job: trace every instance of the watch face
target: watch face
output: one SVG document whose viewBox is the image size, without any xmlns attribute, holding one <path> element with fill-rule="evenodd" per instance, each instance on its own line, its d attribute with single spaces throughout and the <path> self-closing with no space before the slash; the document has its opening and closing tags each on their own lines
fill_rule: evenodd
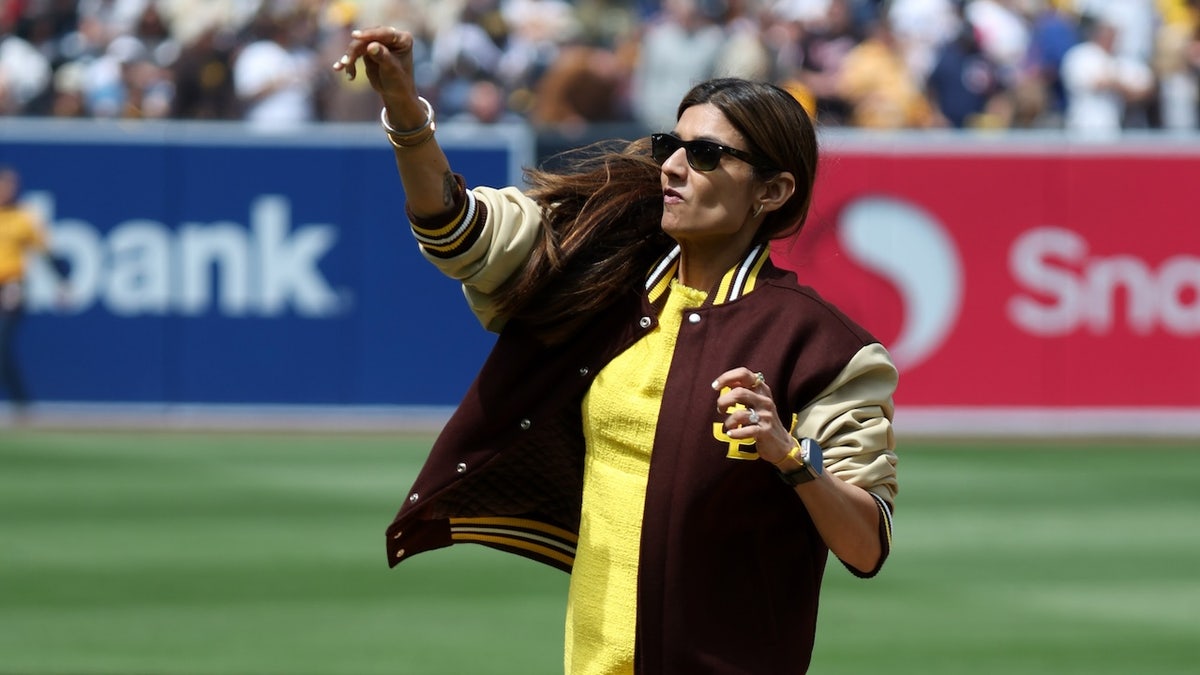
<svg viewBox="0 0 1200 675">
<path fill-rule="evenodd" d="M 821 447 L 812 438 L 805 438 L 801 442 L 805 462 L 810 473 L 814 476 L 820 476 L 823 472 L 823 455 Z"/>
<path fill-rule="evenodd" d="M 799 439 L 799 458 L 803 466 L 793 471 L 782 471 L 778 474 L 784 483 L 794 487 L 815 479 L 821 476 L 824 472 L 823 459 L 823 453 L 821 447 L 811 438 Z"/>
</svg>

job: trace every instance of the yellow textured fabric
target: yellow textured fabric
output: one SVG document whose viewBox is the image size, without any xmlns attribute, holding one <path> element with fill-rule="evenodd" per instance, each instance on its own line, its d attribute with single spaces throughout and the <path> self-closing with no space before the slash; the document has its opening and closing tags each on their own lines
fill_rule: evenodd
<svg viewBox="0 0 1200 675">
<path fill-rule="evenodd" d="M 565 672 L 569 675 L 602 675 L 633 674 L 640 533 L 651 449 L 668 371 L 685 309 L 702 305 L 707 293 L 674 283 L 657 327 L 610 363 L 597 376 L 583 402 L 582 410 L 587 451 L 585 462 L 582 519 L 568 596 L 565 654 Z"/>
<path fill-rule="evenodd" d="M 0 283 L 20 280 L 24 272 L 24 253 L 29 250 L 40 250 L 45 247 L 43 236 L 34 219 L 28 212 L 12 207 L 0 207 Z"/>
</svg>

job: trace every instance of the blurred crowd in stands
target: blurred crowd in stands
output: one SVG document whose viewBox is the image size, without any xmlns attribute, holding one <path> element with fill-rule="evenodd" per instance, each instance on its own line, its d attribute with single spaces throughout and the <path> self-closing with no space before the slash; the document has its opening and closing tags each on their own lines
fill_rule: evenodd
<svg viewBox="0 0 1200 675">
<path fill-rule="evenodd" d="M 1107 133 L 1130 129 L 1194 130 L 1200 126 L 1200 0 L 357 0 L 0 0 L 0 114 L 16 116 L 244 120 L 269 131 L 311 121 L 377 121 L 380 102 L 364 80 L 349 81 L 329 68 L 342 55 L 351 29 L 363 25 L 390 24 L 414 32 L 420 89 L 444 118 L 479 121 L 527 120 L 538 128 L 573 128 L 606 123 L 634 124 L 649 130 L 670 129 L 680 96 L 697 80 L 722 74 L 775 81 L 815 111 L 821 125 L 879 128 L 1051 128 Z"/>
</svg>

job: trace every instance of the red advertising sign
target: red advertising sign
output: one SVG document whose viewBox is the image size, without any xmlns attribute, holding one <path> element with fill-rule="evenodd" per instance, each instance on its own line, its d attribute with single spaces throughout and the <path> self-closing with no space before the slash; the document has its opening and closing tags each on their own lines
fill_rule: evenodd
<svg viewBox="0 0 1200 675">
<path fill-rule="evenodd" d="M 897 408 L 981 409 L 1068 408 L 1176 411 L 1200 419 L 1200 226 L 1194 212 L 1200 176 L 1200 150 L 1058 145 L 1051 148 L 997 149 L 888 145 L 849 147 L 827 142 L 810 220 L 797 243 L 776 249 L 776 259 L 874 333 L 888 347 L 902 372 Z"/>
</svg>

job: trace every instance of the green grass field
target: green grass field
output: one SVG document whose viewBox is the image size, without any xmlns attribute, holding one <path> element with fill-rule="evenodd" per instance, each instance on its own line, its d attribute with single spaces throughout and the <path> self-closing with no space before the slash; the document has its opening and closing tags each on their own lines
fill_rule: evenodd
<svg viewBox="0 0 1200 675">
<path fill-rule="evenodd" d="M 426 436 L 61 432 L 2 429 L 0 433 L 0 672 L 6 675 L 347 674 L 539 675 L 561 672 L 561 630 L 567 575 L 474 545 L 430 552 L 389 571 L 383 551 L 383 529 L 404 495 L 430 441 Z M 1200 673 L 1200 442 L 1121 443 L 907 441 L 901 448 L 901 485 L 893 556 L 879 579 L 856 580 L 834 563 L 829 566 L 812 674 L 1117 674 Z"/>
</svg>

